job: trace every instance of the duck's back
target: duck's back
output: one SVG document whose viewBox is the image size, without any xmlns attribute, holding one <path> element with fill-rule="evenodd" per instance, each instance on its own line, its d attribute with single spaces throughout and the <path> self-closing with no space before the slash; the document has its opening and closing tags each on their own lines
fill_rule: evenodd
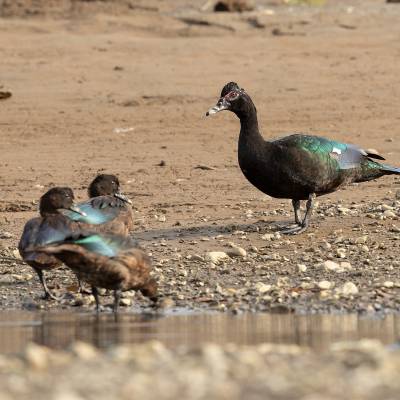
<svg viewBox="0 0 400 400">
<path fill-rule="evenodd" d="M 83 215 L 68 210 L 64 212 L 64 215 L 78 223 L 81 229 L 88 230 L 95 232 L 106 233 L 113 233 L 113 234 L 126 236 L 133 227 L 132 209 L 126 202 L 114 196 L 100 196 L 78 204 L 79 209 L 87 215 Z"/>
<path fill-rule="evenodd" d="M 48 269 L 54 268 L 61 265 L 61 262 L 53 256 L 36 251 L 32 251 L 32 249 L 38 246 L 42 246 L 52 242 L 62 240 L 66 237 L 71 235 L 71 228 L 67 219 L 61 215 L 56 215 L 43 218 L 39 216 L 28 221 L 25 225 L 18 247 L 21 257 L 30 265 L 35 268 Z"/>
</svg>

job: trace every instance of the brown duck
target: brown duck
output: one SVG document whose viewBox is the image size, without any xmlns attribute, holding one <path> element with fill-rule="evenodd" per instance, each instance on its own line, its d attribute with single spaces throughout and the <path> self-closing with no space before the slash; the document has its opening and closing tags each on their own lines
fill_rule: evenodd
<svg viewBox="0 0 400 400">
<path fill-rule="evenodd" d="M 37 250 L 48 255 L 56 257 L 74 271 L 84 281 L 91 285 L 93 294 L 95 298 L 97 311 L 99 311 L 99 303 L 98 288 L 104 288 L 114 291 L 114 311 L 117 312 L 122 290 L 138 290 L 153 301 L 157 300 L 157 282 L 150 276 L 151 266 L 149 258 L 142 250 L 138 249 L 136 242 L 128 237 L 110 234 L 88 233 L 82 232 L 79 237 L 71 237 L 56 243 L 51 243 Z"/>
<path fill-rule="evenodd" d="M 22 259 L 34 269 L 38 275 L 45 293 L 44 298 L 46 299 L 50 298 L 57 299 L 48 289 L 43 271 L 52 269 L 62 266 L 61 261 L 50 255 L 33 250 L 37 245 L 43 245 L 56 240 L 61 240 L 67 236 L 71 236 L 78 228 L 75 222 L 68 219 L 60 213 L 67 210 L 84 218 L 83 212 L 74 204 L 74 195 L 72 190 L 67 187 L 54 187 L 47 192 L 41 197 L 39 206 L 40 216 L 32 219 L 27 222 L 24 228 L 18 247 Z"/>
<path fill-rule="evenodd" d="M 72 220 L 78 222 L 81 229 L 96 232 L 106 232 L 126 236 L 133 227 L 133 222 L 132 209 L 130 205 L 132 202 L 121 192 L 118 178 L 114 175 L 100 174 L 89 184 L 88 192 L 90 199 L 84 202 L 78 203 L 78 208 L 85 213 L 85 216 L 79 215 L 69 210 L 64 210 L 63 214 Z"/>
</svg>

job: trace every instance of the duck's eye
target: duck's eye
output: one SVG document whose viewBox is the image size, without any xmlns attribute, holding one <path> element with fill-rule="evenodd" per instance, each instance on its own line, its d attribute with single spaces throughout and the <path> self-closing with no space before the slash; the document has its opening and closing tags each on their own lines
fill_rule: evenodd
<svg viewBox="0 0 400 400">
<path fill-rule="evenodd" d="M 226 98 L 230 100 L 234 100 L 240 95 L 237 93 L 238 92 L 232 91 L 230 92 L 226 95 Z"/>
</svg>

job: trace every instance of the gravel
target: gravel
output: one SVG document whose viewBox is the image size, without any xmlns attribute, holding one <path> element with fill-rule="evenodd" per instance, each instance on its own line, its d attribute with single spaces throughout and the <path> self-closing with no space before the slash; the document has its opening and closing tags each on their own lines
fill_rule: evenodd
<svg viewBox="0 0 400 400">
<path fill-rule="evenodd" d="M 125 399 L 140 398 L 144 400 L 163 400 L 181 398 L 189 400 L 214 399 L 269 399 L 274 400 L 305 399 L 343 399 L 344 392 L 347 399 L 374 400 L 378 398 L 397 399 L 400 388 L 398 377 L 400 365 L 400 350 L 391 351 L 376 340 L 364 340 L 356 342 L 338 342 L 322 353 L 316 353 L 307 348 L 290 345 L 281 345 L 265 343 L 255 346 L 241 346 L 230 344 L 222 346 L 210 343 L 195 347 L 182 346 L 176 349 L 167 348 L 160 341 L 152 341 L 139 345 L 120 345 L 101 351 L 86 343 L 76 341 L 67 350 L 57 351 L 31 343 L 21 354 L 0 357 L 0 383 L 2 399 L 24 400 L 28 398 L 39 398 L 43 400 L 89 399 L 104 400 L 112 398 Z"/>
</svg>

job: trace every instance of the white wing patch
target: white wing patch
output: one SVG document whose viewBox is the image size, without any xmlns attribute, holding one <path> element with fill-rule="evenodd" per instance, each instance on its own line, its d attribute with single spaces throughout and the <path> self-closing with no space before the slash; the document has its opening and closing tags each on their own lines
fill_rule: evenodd
<svg viewBox="0 0 400 400">
<path fill-rule="evenodd" d="M 342 151 L 339 149 L 335 147 L 334 147 L 332 151 L 334 153 L 338 154 L 338 155 L 342 154 Z"/>
</svg>

